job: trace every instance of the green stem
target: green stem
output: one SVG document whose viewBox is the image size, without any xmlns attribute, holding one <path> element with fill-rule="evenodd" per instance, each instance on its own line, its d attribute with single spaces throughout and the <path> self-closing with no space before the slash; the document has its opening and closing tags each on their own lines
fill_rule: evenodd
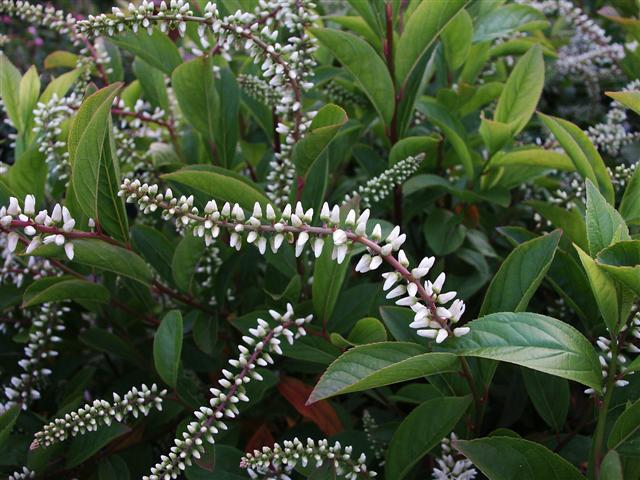
<svg viewBox="0 0 640 480">
<path fill-rule="evenodd" d="M 609 366 L 607 378 L 605 395 L 603 400 L 599 407 L 598 419 L 593 439 L 588 468 L 588 478 L 591 480 L 599 480 L 600 476 L 600 466 L 603 456 L 604 437 L 607 417 L 610 403 L 615 385 L 618 349 L 617 339 L 614 338 L 611 343 L 611 362 Z"/>
</svg>

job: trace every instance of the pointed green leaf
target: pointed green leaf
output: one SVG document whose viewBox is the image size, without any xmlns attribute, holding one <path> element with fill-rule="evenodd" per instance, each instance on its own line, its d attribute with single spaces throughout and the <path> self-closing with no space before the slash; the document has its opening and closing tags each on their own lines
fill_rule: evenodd
<svg viewBox="0 0 640 480">
<path fill-rule="evenodd" d="M 536 410 L 542 419 L 552 428 L 557 432 L 561 432 L 564 426 L 569 409 L 570 399 L 570 392 L 567 380 L 549 375 L 529 369 L 522 369 L 522 374 L 527 392 Z"/>
<path fill-rule="evenodd" d="M 515 248 L 503 263 L 491 282 L 480 310 L 480 315 L 504 311 L 523 311 L 527 306 L 530 300 L 542 281 L 553 260 L 562 233 L 559 229 L 551 233 L 525 242 Z"/>
<path fill-rule="evenodd" d="M 564 459 L 538 443 L 514 437 L 500 437 L 496 436 L 467 441 L 459 440 L 456 446 L 474 465 L 486 475 L 489 480 L 584 480 L 584 478 L 574 466 Z"/>
<path fill-rule="evenodd" d="M 329 28 L 310 28 L 311 32 L 323 45 L 327 47 L 343 66 L 354 78 L 359 86 L 369 98 L 385 124 L 390 124 L 394 111 L 394 86 L 386 65 L 377 52 L 365 41 L 353 34 Z"/>
<path fill-rule="evenodd" d="M 23 308 L 25 308 L 48 302 L 54 302 L 64 300 L 72 300 L 80 302 L 95 302 L 104 303 L 108 302 L 110 298 L 110 294 L 107 288 L 100 284 L 71 277 L 45 277 L 34 282 L 25 290 L 23 298 Z"/>
<path fill-rule="evenodd" d="M 468 324 L 471 330 L 467 335 L 451 341 L 452 350 L 460 355 L 491 359 L 515 364 L 578 382 L 600 391 L 602 382 L 601 369 L 595 350 L 589 341 L 575 328 L 559 320 L 539 314 L 524 312 L 519 313 L 503 312 L 484 316 Z"/>
<path fill-rule="evenodd" d="M 640 240 L 630 240 L 628 241 L 621 241 L 603 250 L 598 254 L 596 263 L 610 275 L 627 287 L 634 291 L 636 295 L 640 295 Z"/>
<path fill-rule="evenodd" d="M 456 371 L 459 365 L 456 356 L 449 353 L 427 353 L 423 347 L 412 343 L 396 342 L 381 342 L 355 347 L 349 350 L 342 355 L 329 366 L 320 379 L 308 399 L 308 404 L 333 396 L 360 391 L 410 380 L 438 373 Z"/>
<path fill-rule="evenodd" d="M 628 406 L 616 420 L 609 434 L 607 444 L 610 449 L 618 449 L 628 442 L 640 443 L 640 400 L 638 400 Z"/>
<path fill-rule="evenodd" d="M 183 322 L 181 314 L 178 310 L 172 310 L 165 315 L 154 337 L 153 350 L 154 363 L 156 370 L 161 378 L 170 386 L 175 388 L 177 380 L 183 341 Z"/>
<path fill-rule="evenodd" d="M 587 201 L 586 220 L 587 236 L 590 255 L 595 256 L 599 252 L 613 243 L 622 240 L 630 240 L 628 227 L 622 217 L 605 199 L 591 181 L 587 180 L 586 185 Z"/>
<path fill-rule="evenodd" d="M 440 397 L 429 399 L 416 408 L 404 419 L 395 432 L 390 442 L 385 464 L 385 478 L 400 480 L 405 477 L 418 462 L 437 445 L 441 442 L 442 438 L 448 436 L 471 403 L 471 396 L 464 397 Z"/>
</svg>

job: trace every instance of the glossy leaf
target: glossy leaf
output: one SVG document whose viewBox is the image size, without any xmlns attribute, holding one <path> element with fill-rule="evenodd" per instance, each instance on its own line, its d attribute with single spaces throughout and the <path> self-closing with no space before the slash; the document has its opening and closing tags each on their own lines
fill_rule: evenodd
<svg viewBox="0 0 640 480">
<path fill-rule="evenodd" d="M 441 442 L 442 438 L 448 436 L 472 402 L 470 396 L 464 397 L 441 397 L 429 399 L 414 409 L 402 422 L 393 435 L 387 453 L 385 465 L 385 477 L 399 480 L 405 477 L 418 462 L 430 451 Z"/>
<path fill-rule="evenodd" d="M 177 46 L 170 38 L 155 28 L 150 36 L 145 28 L 137 33 L 126 31 L 120 33 L 116 36 L 111 38 L 111 41 L 118 46 L 129 51 L 154 67 L 164 72 L 165 74 L 170 75 L 182 62 Z"/>
<path fill-rule="evenodd" d="M 587 180 L 586 188 L 587 198 L 586 223 L 587 231 L 587 236 L 590 254 L 594 256 L 614 242 L 630 239 L 628 227 L 622 217 L 605 199 L 591 182 Z"/>
<path fill-rule="evenodd" d="M 172 387 L 176 386 L 182 348 L 183 338 L 183 320 L 180 312 L 176 310 L 172 310 L 165 315 L 154 337 L 153 350 L 154 363 L 156 370 L 165 383 Z"/>
<path fill-rule="evenodd" d="M 19 132 L 22 128 L 22 118 L 20 112 L 20 106 L 19 87 L 21 79 L 21 75 L 17 68 L 13 65 L 4 52 L 0 52 L 0 96 L 3 102 L 3 106 L 9 118 Z"/>
<path fill-rule="evenodd" d="M 491 480 L 538 480 L 542 479 L 551 480 L 584 480 L 584 478 L 574 466 L 557 454 L 537 443 L 519 438 L 493 436 L 469 441 L 459 440 L 456 448 L 462 452 L 481 471 Z"/>
<path fill-rule="evenodd" d="M 455 340 L 452 344 L 453 351 L 460 355 L 484 358 L 512 363 L 546 373 L 578 382 L 600 391 L 602 382 L 600 365 L 593 347 L 589 341 L 575 328 L 559 320 L 539 314 L 524 312 L 519 313 L 503 312 L 484 316 L 468 324 L 471 330 L 468 334 Z"/>
<path fill-rule="evenodd" d="M 64 300 L 73 300 L 81 303 L 86 302 L 94 302 L 103 303 L 108 302 L 110 298 L 110 294 L 107 288 L 100 284 L 71 277 L 44 277 L 34 282 L 25 290 L 23 300 L 23 308 L 25 308 L 48 302 L 54 302 Z"/>
<path fill-rule="evenodd" d="M 604 457 L 600 466 L 600 477 L 604 480 L 623 480 L 623 468 L 620 456 L 618 454 L 615 450 L 610 450 Z"/>
<path fill-rule="evenodd" d="M 511 252 L 491 281 L 480 311 L 480 315 L 497 312 L 514 311 L 523 311 L 542 281 L 553 260 L 561 235 L 561 231 L 557 230 L 549 234 L 524 242 Z"/>
<path fill-rule="evenodd" d="M 314 280 L 312 286 L 312 297 L 314 312 L 317 319 L 324 324 L 330 320 L 343 285 L 346 274 L 350 269 L 349 256 L 340 264 L 331 259 L 333 248 L 333 240 L 327 239 L 324 243 L 323 251 L 320 257 L 316 260 L 314 268 Z"/>
<path fill-rule="evenodd" d="M 444 2 L 437 0 L 423 0 L 410 16 L 398 41 L 395 51 L 395 76 L 399 85 L 403 85 L 421 59 L 433 45 L 437 38 L 452 20 L 464 7 L 468 3 L 467 0 L 451 0 Z"/>
<path fill-rule="evenodd" d="M 596 263 L 610 275 L 627 287 L 634 291 L 636 295 L 640 295 L 640 240 L 630 240 L 628 241 L 621 241 L 603 250 L 598 254 Z"/>
<path fill-rule="evenodd" d="M 570 392 L 567 380 L 528 369 L 522 369 L 522 374 L 527 392 L 536 410 L 542 419 L 552 428 L 557 432 L 561 432 L 563 428 L 569 410 L 570 398 Z"/>
<path fill-rule="evenodd" d="M 462 9 L 455 15 L 442 31 L 442 42 L 444 49 L 444 53 L 449 67 L 453 72 L 463 65 L 469 54 L 471 46 L 474 27 L 472 18 L 466 10 Z"/>
<path fill-rule="evenodd" d="M 146 99 L 153 105 L 167 111 L 169 107 L 169 101 L 167 91 L 165 84 L 165 77 L 162 71 L 138 57 L 134 60 L 133 69 L 135 74 L 140 83 Z"/>
<path fill-rule="evenodd" d="M 256 201 L 264 207 L 270 202 L 264 193 L 250 180 L 230 170 L 211 166 L 199 166 L 197 167 L 188 167 L 161 177 L 165 180 L 174 182 L 187 187 L 193 191 L 194 189 L 206 194 L 208 198 L 235 203 L 248 210 L 252 210 Z"/>
<path fill-rule="evenodd" d="M 633 110 L 636 114 L 640 114 L 640 91 L 635 90 L 633 91 L 609 92 L 605 92 L 606 95 L 612 98 L 617 102 Z"/>
<path fill-rule="evenodd" d="M 120 84 L 113 84 L 97 92 L 84 100 L 72 124 L 69 136 L 69 150 L 72 169 L 71 182 L 80 207 L 85 215 L 92 218 L 109 234 L 121 241 L 128 239 L 128 222 L 123 201 L 118 195 L 121 180 L 112 133 L 111 108 L 113 101 L 120 89 Z"/>
<path fill-rule="evenodd" d="M 626 408 L 616 420 L 612 427 L 608 437 L 607 444 L 610 449 L 617 449 L 624 446 L 625 442 L 640 442 L 640 414 L 640 400 L 637 400 Z"/>
<path fill-rule="evenodd" d="M 535 45 L 524 55 L 519 59 L 508 78 L 497 103 L 494 120 L 503 123 L 510 124 L 512 137 L 516 135 L 524 128 L 535 111 L 538 102 L 544 85 L 544 63 L 542 50 L 539 45 Z"/>
<path fill-rule="evenodd" d="M 73 439 L 70 443 L 66 452 L 67 461 L 65 467 L 69 469 L 73 468 L 81 464 L 94 455 L 111 442 L 129 431 L 129 428 L 124 425 L 118 423 L 114 423 L 109 426 L 102 426 L 95 431 L 84 434 Z"/>
<path fill-rule="evenodd" d="M 181 65 L 174 70 L 171 78 L 174 91 L 182 112 L 191 125 L 210 142 L 215 142 L 216 118 L 219 114 L 221 102 L 216 88 L 210 59 L 206 57 L 198 57 Z"/>
<path fill-rule="evenodd" d="M 14 405 L 14 406 L 5 410 L 0 416 L 0 448 L 4 446 L 10 435 L 13 427 L 19 415 L 21 410 L 18 405 Z"/>
<path fill-rule="evenodd" d="M 640 223 L 640 170 L 636 169 L 632 177 L 628 182 L 623 197 L 619 206 L 619 212 L 627 223 Z"/>
<path fill-rule="evenodd" d="M 613 203 L 614 196 L 614 192 L 610 177 L 607 171 L 604 163 L 599 153 L 590 140 L 580 128 L 568 121 L 539 113 L 538 114 L 544 124 L 545 124 L 573 162 L 577 171 L 582 177 L 591 181 L 595 184 L 609 203 Z"/>
<path fill-rule="evenodd" d="M 479 17 L 476 22 L 475 31 L 473 37 L 474 42 L 479 42 L 503 37 L 512 32 L 523 31 L 546 26 L 548 23 L 543 13 L 537 9 L 525 4 L 508 4 L 495 9 Z"/>
<path fill-rule="evenodd" d="M 543 217 L 550 222 L 553 226 L 562 230 L 563 234 L 569 237 L 570 240 L 575 243 L 583 249 L 587 249 L 587 238 L 585 222 L 581 214 L 574 210 L 569 210 L 546 202 L 535 200 L 525 202 L 530 205 Z"/>
<path fill-rule="evenodd" d="M 347 121 L 347 113 L 337 105 L 329 104 L 321 108 L 313 119 L 309 127 L 308 132 L 302 140 L 295 145 L 293 152 L 293 160 L 299 175 L 306 176 L 314 164 L 325 151 L 340 129 Z"/>
<path fill-rule="evenodd" d="M 310 403 L 333 396 L 360 391 L 410 380 L 438 373 L 457 371 L 458 364 L 456 356 L 449 353 L 426 353 L 424 348 L 412 343 L 396 342 L 382 342 L 355 347 L 347 351 L 330 365 L 318 382 L 309 398 Z"/>
<path fill-rule="evenodd" d="M 188 293 L 192 292 L 192 283 L 196 268 L 205 250 L 204 239 L 191 235 L 186 235 L 181 239 L 176 248 L 171 263 L 171 269 L 173 274 L 173 278 L 176 285 L 181 290 Z"/>
<path fill-rule="evenodd" d="M 350 33 L 326 28 L 310 28 L 311 33 L 328 49 L 353 77 L 372 103 L 386 125 L 390 123 L 394 112 L 394 86 L 385 63 L 375 50 L 364 40 Z"/>
<path fill-rule="evenodd" d="M 77 239 L 72 241 L 75 253 L 74 262 L 112 272 L 145 284 L 151 283 L 152 274 L 145 262 L 136 254 L 130 250 L 125 249 L 100 240 L 88 239 Z M 32 254 L 38 256 L 61 258 L 66 258 L 62 249 L 51 245 L 38 247 Z"/>
</svg>

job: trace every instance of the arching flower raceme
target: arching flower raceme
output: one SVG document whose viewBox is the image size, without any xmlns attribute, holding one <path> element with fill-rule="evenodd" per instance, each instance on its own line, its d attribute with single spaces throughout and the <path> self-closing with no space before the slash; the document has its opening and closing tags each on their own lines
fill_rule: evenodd
<svg viewBox="0 0 640 480">
<path fill-rule="evenodd" d="M 276 213 L 277 209 L 269 203 L 264 207 L 256 203 L 250 215 L 240 205 L 225 203 L 220 209 L 214 199 L 207 203 L 202 214 L 194 205 L 192 196 L 176 198 L 170 188 L 161 194 L 157 185 L 143 184 L 136 180 L 124 179 L 120 193 L 129 202 L 136 202 L 144 213 L 150 213 L 160 209 L 163 219 L 174 219 L 179 229 L 191 228 L 193 235 L 204 238 L 206 245 L 211 245 L 223 230 L 228 233 L 230 246 L 240 251 L 244 243 L 254 244 L 263 255 L 269 246 L 273 252 L 277 252 L 285 240 L 292 243 L 298 257 L 308 245 L 316 257 L 321 255 L 326 240 L 330 238 L 333 244 L 332 258 L 341 264 L 356 244 L 363 244 L 367 250 L 356 263 L 356 271 L 362 273 L 376 270 L 385 262 L 392 267 L 393 271 L 382 274 L 388 299 L 396 299 L 396 304 L 410 308 L 416 313 L 411 327 L 416 328 L 419 335 L 442 342 L 451 334 L 458 336 L 468 333 L 469 327 L 453 327 L 460 320 L 465 310 L 464 302 L 456 298 L 456 292 L 443 290 L 446 277 L 443 271 L 434 281 L 424 280 L 436 260 L 432 257 L 423 258 L 415 267 L 410 267 L 409 259 L 402 248 L 407 236 L 397 226 L 382 240 L 382 227 L 378 223 L 368 232 L 369 209 L 358 215 L 353 209 L 342 216 L 339 206 L 330 207 L 325 203 L 320 214 L 321 226 L 312 225 L 313 209 L 306 209 L 298 202 L 295 207 L 287 204 L 281 212 Z"/>
</svg>

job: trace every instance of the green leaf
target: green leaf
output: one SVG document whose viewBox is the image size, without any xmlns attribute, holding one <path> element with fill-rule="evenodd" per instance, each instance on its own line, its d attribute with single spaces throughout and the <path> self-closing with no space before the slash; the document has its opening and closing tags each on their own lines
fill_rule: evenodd
<svg viewBox="0 0 640 480">
<path fill-rule="evenodd" d="M 218 154 L 220 158 L 222 165 L 229 168 L 233 165 L 239 136 L 239 123 L 240 91 L 236 80 L 233 74 L 229 68 L 224 68 L 220 70 L 220 79 L 216 84 L 216 88 L 220 102 L 219 109 L 214 117 L 214 136 Z"/>
<path fill-rule="evenodd" d="M 468 56 L 470 51 L 473 32 L 473 21 L 470 15 L 463 9 L 458 12 L 447 25 L 442 32 L 442 43 L 444 47 L 444 53 L 450 70 L 454 71 L 463 65 Z"/>
<path fill-rule="evenodd" d="M 210 142 L 215 142 L 217 118 L 220 112 L 220 99 L 215 84 L 210 57 L 198 57 L 190 61 L 184 63 L 175 69 L 172 75 L 172 85 L 182 112 L 191 125 Z"/>
<path fill-rule="evenodd" d="M 617 449 L 625 444 L 625 442 L 632 440 L 637 442 L 640 429 L 640 400 L 636 400 L 633 404 L 629 405 L 616 420 L 609 434 L 607 444 L 610 449 Z"/>
<path fill-rule="evenodd" d="M 40 79 L 36 68 L 33 64 L 21 79 L 19 86 L 20 109 L 21 125 L 24 131 L 20 132 L 26 140 L 32 137 L 33 121 L 33 111 L 38 101 L 40 94 Z M 25 146 L 28 145 L 29 141 L 25 141 Z"/>
<path fill-rule="evenodd" d="M 350 269 L 350 256 L 347 256 L 341 264 L 332 259 L 333 243 L 331 239 L 326 239 L 324 243 L 323 251 L 320 257 L 315 261 L 312 289 L 312 299 L 314 312 L 316 317 L 322 324 L 326 324 L 330 320 L 343 285 L 346 274 Z"/>
<path fill-rule="evenodd" d="M 556 227 L 560 229 L 568 236 L 571 241 L 575 243 L 583 249 L 587 249 L 587 238 L 585 221 L 581 215 L 575 210 L 568 210 L 543 201 L 532 200 L 525 202 L 530 205 L 543 217 Z"/>
<path fill-rule="evenodd" d="M 597 265 L 614 278 L 630 289 L 634 291 L 636 295 L 640 295 L 640 240 L 631 240 L 629 241 L 621 241 L 601 251 L 596 258 Z"/>
<path fill-rule="evenodd" d="M 572 123 L 562 119 L 538 113 L 538 115 L 574 163 L 576 169 L 583 178 L 591 180 L 598 188 L 609 203 L 613 203 L 615 193 L 610 178 L 603 160 L 591 141 L 581 129 Z"/>
<path fill-rule="evenodd" d="M 388 448 L 385 465 L 385 478 L 399 480 L 405 477 L 418 462 L 447 436 L 454 428 L 471 403 L 471 396 L 463 397 L 440 397 L 429 399 L 416 408 L 406 417 L 395 431 Z"/>
<path fill-rule="evenodd" d="M 544 14 L 540 11 L 530 6 L 519 4 L 510 4 L 501 6 L 481 16 L 477 19 L 473 39 L 475 43 L 507 36 L 510 32 L 529 30 L 535 28 L 540 28 L 548 25 Z"/>
<path fill-rule="evenodd" d="M 56 78 L 49 83 L 40 97 L 38 102 L 46 103 L 50 101 L 55 93 L 60 98 L 64 97 L 71 87 L 78 79 L 83 72 L 83 68 L 78 68 L 65 73 Z"/>
<path fill-rule="evenodd" d="M 434 43 L 437 38 L 452 20 L 464 7 L 469 2 L 465 0 L 449 0 L 445 2 L 438 0 L 423 0 L 411 14 L 397 43 L 395 50 L 395 77 L 399 85 L 403 85 L 422 58 Z"/>
<path fill-rule="evenodd" d="M 66 51 L 58 50 L 53 52 L 46 56 L 43 63 L 45 69 L 65 68 L 73 69 L 78 65 L 79 55 Z"/>
<path fill-rule="evenodd" d="M 181 314 L 178 310 L 172 310 L 165 315 L 154 337 L 153 349 L 153 353 L 155 368 L 162 380 L 170 386 L 175 388 L 176 386 L 182 348 L 183 338 L 183 322 Z"/>
<path fill-rule="evenodd" d="M 181 240 L 176 247 L 171 263 L 171 267 L 174 281 L 177 287 L 184 292 L 191 293 L 193 279 L 197 265 L 201 258 L 205 250 L 204 239 L 187 233 Z"/>
<path fill-rule="evenodd" d="M 403 138 L 393 145 L 389 154 L 389 165 L 392 166 L 410 156 L 415 156 L 421 153 L 425 153 L 429 157 L 431 153 L 434 158 L 440 141 L 440 139 L 435 136 L 416 136 Z"/>
<path fill-rule="evenodd" d="M 630 240 L 628 227 L 620 214 L 609 204 L 596 188 L 591 181 L 587 180 L 586 185 L 587 200 L 586 219 L 587 236 L 590 255 L 595 256 L 599 252 L 613 243 L 622 240 Z"/>
<path fill-rule="evenodd" d="M 169 103 L 167 91 L 165 84 L 165 77 L 162 71 L 150 65 L 139 57 L 136 57 L 133 63 L 133 70 L 137 78 L 140 82 L 145 97 L 152 105 L 160 108 L 166 111 L 169 109 Z"/>
<path fill-rule="evenodd" d="M 509 124 L 495 121 L 484 118 L 481 119 L 481 124 L 478 130 L 485 144 L 489 150 L 489 154 L 492 155 L 502 149 L 511 139 L 511 129 Z"/>
<path fill-rule="evenodd" d="M 455 215 L 450 211 L 442 209 L 435 209 L 428 218 L 428 222 L 424 226 L 424 233 L 427 243 L 436 255 L 443 256 L 454 252 L 461 246 L 465 239 L 467 230 L 465 226 L 461 224 L 463 217 L 460 215 Z"/>
<path fill-rule="evenodd" d="M 74 468 L 93 456 L 114 440 L 128 432 L 129 428 L 121 424 L 115 423 L 109 426 L 102 426 L 96 430 L 74 438 L 70 443 L 66 452 L 67 461 L 65 467 L 68 469 Z"/>
<path fill-rule="evenodd" d="M 603 480 L 623 480 L 623 469 L 621 460 L 619 454 L 614 450 L 610 450 L 604 457 L 600 466 L 600 478 Z"/>
<path fill-rule="evenodd" d="M 9 169 L 8 176 L 9 184 L 13 193 L 22 199 L 28 194 L 33 194 L 38 202 L 43 201 L 46 180 L 48 171 L 45 159 L 43 153 L 38 150 L 38 146 L 34 143 L 28 149 L 18 156 L 15 162 Z"/>
<path fill-rule="evenodd" d="M 110 298 L 110 294 L 107 288 L 100 284 L 71 277 L 45 277 L 35 281 L 25 290 L 24 294 L 22 307 L 25 308 L 48 302 L 53 302 L 70 299 L 80 303 L 87 302 L 95 302 L 104 303 L 108 302 Z"/>
<path fill-rule="evenodd" d="M 125 249 L 97 239 L 77 239 L 72 241 L 75 253 L 73 261 L 85 265 L 112 272 L 148 285 L 152 278 L 152 274 L 146 263 L 136 254 L 130 250 Z M 44 245 L 36 249 L 31 255 L 58 258 L 65 258 L 62 248 L 51 245 Z"/>
<path fill-rule="evenodd" d="M 619 316 L 618 295 L 615 283 L 595 261 L 585 252 L 577 246 L 575 247 L 587 276 L 591 290 L 594 296 L 600 312 L 609 331 L 613 333 L 618 331 Z"/>
<path fill-rule="evenodd" d="M 94 327 L 81 332 L 78 337 L 81 342 L 98 351 L 103 352 L 120 357 L 128 361 L 135 361 L 138 357 L 134 349 L 125 341 L 111 332 L 101 328 Z"/>
<path fill-rule="evenodd" d="M 528 394 L 536 410 L 542 419 L 552 428 L 557 432 L 561 432 L 563 428 L 568 413 L 570 401 L 570 392 L 568 382 L 564 379 L 548 375 L 528 369 L 523 369 L 522 372 L 525 385 Z"/>
<path fill-rule="evenodd" d="M 418 110 L 427 116 L 431 122 L 440 128 L 447 139 L 451 144 L 456 153 L 457 157 L 464 167 L 465 173 L 469 178 L 473 178 L 473 165 L 470 151 L 465 141 L 465 132 L 464 128 L 460 122 L 452 117 L 447 109 L 434 99 L 425 97 L 417 103 Z"/>
<path fill-rule="evenodd" d="M 525 148 L 513 150 L 506 152 L 499 152 L 491 158 L 490 167 L 530 166 L 568 171 L 575 171 L 575 166 L 569 157 L 565 154 L 541 148 Z"/>
<path fill-rule="evenodd" d="M 541 47 L 535 44 L 528 52 L 519 59 L 508 78 L 496 107 L 494 121 L 510 124 L 512 137 L 516 135 L 525 127 L 535 110 L 544 86 L 544 61 Z"/>
<path fill-rule="evenodd" d="M 135 249 L 164 279 L 169 280 L 173 279 L 171 265 L 174 252 L 174 247 L 164 234 L 154 228 L 144 225 L 135 225 L 131 230 L 131 237 L 132 243 Z"/>
<path fill-rule="evenodd" d="M 329 28 L 310 28 L 311 32 L 323 45 L 327 47 L 343 66 L 354 78 L 359 86 L 369 98 L 385 124 L 390 124 L 394 111 L 394 86 L 385 63 L 375 50 L 365 41 L 353 34 Z"/>
<path fill-rule="evenodd" d="M 347 348 L 351 346 L 361 345 L 387 341 L 387 333 L 383 323 L 375 317 L 368 317 L 358 320 L 350 332 L 347 339 L 337 333 L 331 333 L 330 338 L 332 343 L 340 348 Z"/>
<path fill-rule="evenodd" d="M 209 198 L 236 203 L 248 210 L 252 210 L 256 201 L 264 208 L 270 202 L 264 193 L 250 180 L 232 171 L 218 167 L 208 166 L 185 168 L 173 173 L 161 176 L 165 180 L 175 182 L 206 194 Z"/>
<path fill-rule="evenodd" d="M 303 139 L 296 144 L 293 151 L 293 160 L 299 175 L 306 176 L 314 164 L 325 151 L 340 129 L 348 120 L 346 112 L 341 108 L 333 104 L 327 104 L 319 110 L 317 114 L 313 119 L 308 130 Z"/>
<path fill-rule="evenodd" d="M 410 380 L 438 373 L 457 371 L 458 363 L 456 356 L 449 353 L 426 353 L 425 348 L 412 343 L 398 342 L 382 342 L 355 347 L 344 353 L 328 367 L 318 382 L 310 396 L 307 403 L 312 403 L 327 398 L 347 393 L 352 393 Z"/>
<path fill-rule="evenodd" d="M 120 89 L 121 84 L 113 84 L 97 92 L 84 100 L 71 126 L 69 137 L 69 151 L 72 170 L 71 182 L 80 207 L 84 214 L 92 218 L 109 234 L 120 241 L 126 241 L 128 237 L 128 223 L 123 201 L 118 195 L 121 180 L 117 160 L 115 156 L 116 149 L 112 134 L 111 108 L 113 101 Z"/>
<path fill-rule="evenodd" d="M 454 339 L 451 343 L 455 352 L 463 356 L 470 356 L 491 359 L 515 364 L 578 382 L 600 391 L 602 382 L 601 369 L 595 350 L 589 341 L 575 328 L 559 320 L 539 314 L 524 312 L 519 313 L 503 312 L 484 316 L 468 324 L 471 330 L 466 336 Z"/>
<path fill-rule="evenodd" d="M 558 455 L 538 443 L 518 438 L 493 436 L 469 441 L 459 440 L 456 447 L 480 470 L 491 480 L 584 480 L 584 478 L 575 467 Z"/>
<path fill-rule="evenodd" d="M 160 70 L 166 74 L 171 75 L 175 68 L 182 64 L 182 59 L 175 43 L 166 35 L 162 33 L 157 29 L 153 29 L 152 35 L 149 35 L 146 29 L 141 29 L 137 34 L 127 30 L 118 34 L 117 36 L 111 37 L 111 41 L 118 46 L 129 51 L 152 66 Z"/>
<path fill-rule="evenodd" d="M 209 315 L 206 315 L 201 312 L 194 312 L 195 316 L 192 329 L 194 341 L 200 350 L 210 355 L 214 353 L 217 341 L 218 327 L 218 323 L 217 319 Z M 192 315 L 188 315 L 187 319 Z"/>
<path fill-rule="evenodd" d="M 9 438 L 13 427 L 21 411 L 20 406 L 16 405 L 12 407 L 7 409 L 0 417 L 0 448 L 3 448 L 5 443 Z"/>
<path fill-rule="evenodd" d="M 621 91 L 619 92 L 605 92 L 606 95 L 612 98 L 617 102 L 633 110 L 636 114 L 640 114 L 640 91 Z"/>
<path fill-rule="evenodd" d="M 621 215 L 627 223 L 640 223 L 640 169 L 636 169 L 632 177 L 628 183 L 619 207 L 619 211 Z"/>
<path fill-rule="evenodd" d="M 20 89 L 21 75 L 17 68 L 13 65 L 4 52 L 0 51 L 0 97 L 2 98 L 4 110 L 6 111 L 9 118 L 18 131 L 22 131 L 22 117 L 20 113 Z"/>
<path fill-rule="evenodd" d="M 525 242 L 515 248 L 503 263 L 491 282 L 486 294 L 479 315 L 503 311 L 521 311 L 525 310 L 530 300 L 542 281 L 553 260 L 561 235 L 560 229 L 551 233 Z"/>
</svg>

